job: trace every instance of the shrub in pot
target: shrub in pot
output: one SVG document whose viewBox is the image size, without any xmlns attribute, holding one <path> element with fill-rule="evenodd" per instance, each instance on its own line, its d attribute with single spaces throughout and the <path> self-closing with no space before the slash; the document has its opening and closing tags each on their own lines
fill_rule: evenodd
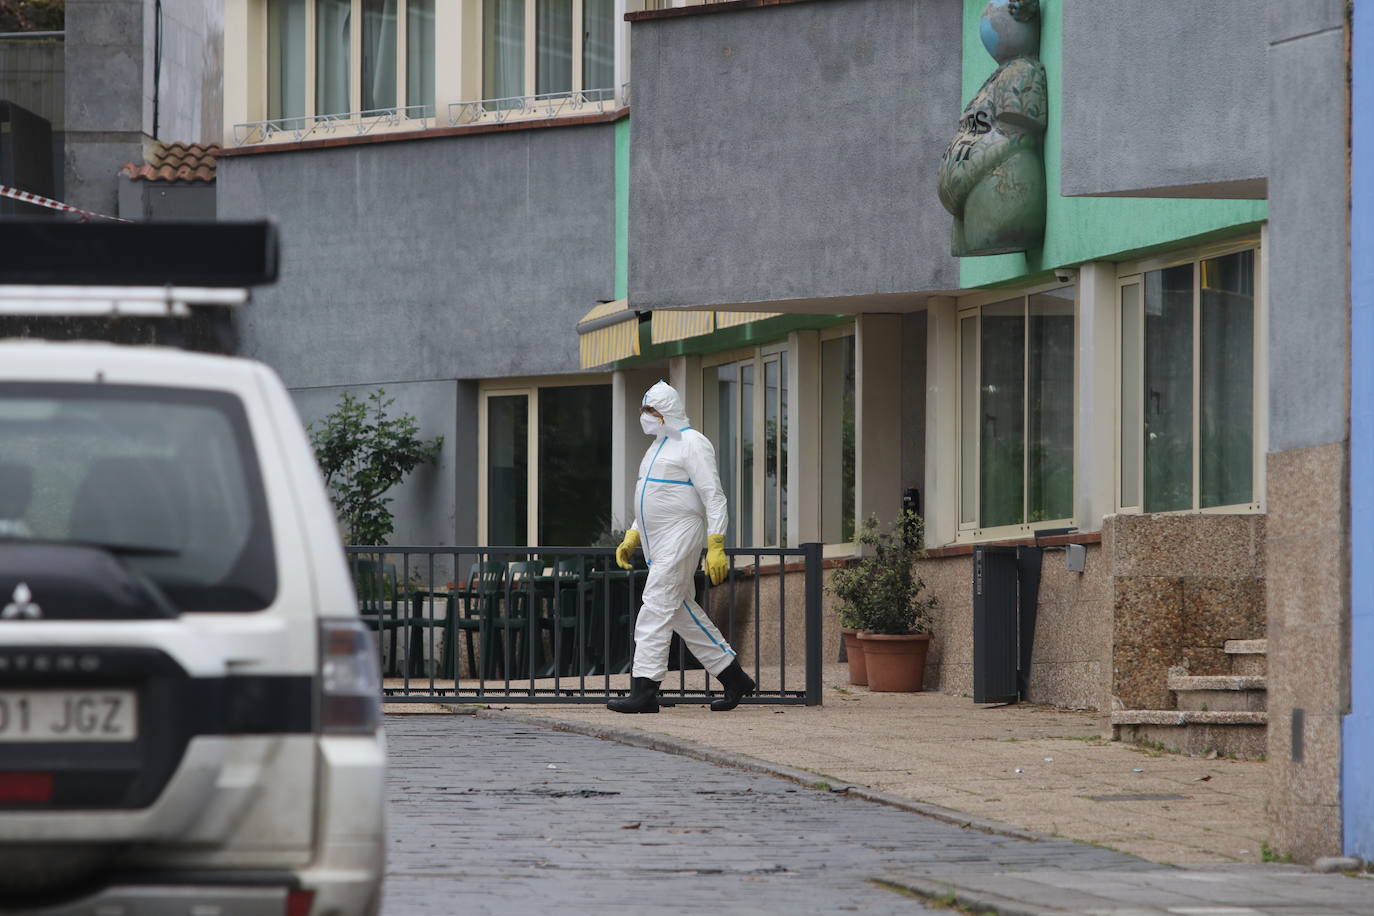
<svg viewBox="0 0 1374 916">
<path fill-rule="evenodd" d="M 834 572 L 830 588 L 840 599 L 843 624 L 846 611 L 859 632 L 869 687 L 876 691 L 916 691 L 922 688 L 926 658 L 930 641 L 931 612 L 937 600 L 926 592 L 924 582 L 912 571 L 913 563 L 922 553 L 923 524 L 921 518 L 908 510 L 895 525 L 883 531 L 875 518 L 866 519 L 856 539 L 865 549 L 865 555 L 856 566 Z"/>
<path fill-rule="evenodd" d="M 858 602 L 862 601 L 862 590 L 850 585 L 852 569 L 839 569 L 833 573 L 830 589 L 838 597 L 837 613 L 846 652 L 850 685 L 868 686 L 868 679 L 863 648 L 859 635 L 862 625 Z"/>
</svg>

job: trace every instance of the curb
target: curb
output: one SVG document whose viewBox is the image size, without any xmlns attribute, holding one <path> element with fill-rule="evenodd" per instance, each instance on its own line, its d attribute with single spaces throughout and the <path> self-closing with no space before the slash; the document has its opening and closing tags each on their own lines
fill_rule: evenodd
<svg viewBox="0 0 1374 916">
<path fill-rule="evenodd" d="M 497 709 L 489 706 L 476 708 L 475 714 L 482 718 L 521 722 L 555 730 L 688 757 L 723 766 L 784 779 L 803 786 L 819 790 L 824 782 L 832 793 L 842 794 L 914 813 L 960 827 L 1032 842 L 1058 841 L 1062 839 L 936 805 L 916 801 L 853 784 L 835 783 L 818 774 L 711 747 L 687 740 L 636 729 L 575 722 L 508 709 Z M 1033 916 L 1052 911 L 1006 911 L 1008 915 L 1024 912 Z M 947 893 L 945 889 L 936 892 L 935 897 Z"/>
<path fill-rule="evenodd" d="M 969 890 L 939 879 L 910 877 L 888 874 L 874 880 L 881 885 L 912 893 L 936 903 L 954 906 L 981 914 L 988 913 L 998 916 L 1060 916 L 1071 911 L 1055 908 L 1042 907 L 987 892 Z"/>
</svg>

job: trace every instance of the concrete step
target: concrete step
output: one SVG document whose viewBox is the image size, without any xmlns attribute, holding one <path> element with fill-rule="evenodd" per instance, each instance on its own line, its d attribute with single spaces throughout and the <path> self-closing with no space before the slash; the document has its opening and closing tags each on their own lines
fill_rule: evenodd
<svg viewBox="0 0 1374 916">
<path fill-rule="evenodd" d="M 1266 678 L 1262 676 L 1190 676 L 1170 673 L 1167 683 L 1168 688 L 1175 693 L 1177 709 L 1188 711 L 1236 711 L 1261 712 L 1267 710 Z"/>
<path fill-rule="evenodd" d="M 1114 737 L 1124 742 L 1161 746 L 1168 750 L 1194 754 L 1216 751 L 1220 755 L 1251 759 L 1265 758 L 1267 751 L 1267 712 L 1258 711 L 1146 710 L 1120 710 L 1110 714 Z"/>
<path fill-rule="evenodd" d="M 1224 643 L 1224 650 L 1229 656 L 1232 674 L 1242 676 L 1258 676 L 1267 674 L 1267 639 L 1255 640 L 1229 640 Z"/>
</svg>

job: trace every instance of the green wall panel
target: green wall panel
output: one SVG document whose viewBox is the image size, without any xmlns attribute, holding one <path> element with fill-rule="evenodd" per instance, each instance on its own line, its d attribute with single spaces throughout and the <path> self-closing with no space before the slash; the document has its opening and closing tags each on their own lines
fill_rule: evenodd
<svg viewBox="0 0 1374 916">
<path fill-rule="evenodd" d="M 1043 273 L 1060 266 L 1101 259 L 1118 259 L 1177 241 L 1215 235 L 1261 222 L 1267 218 L 1267 202 L 1243 200 L 1200 200 L 1061 197 L 1059 174 L 1061 132 L 1059 123 L 1062 55 L 1061 0 L 1041 0 L 1042 18 L 1041 59 L 1046 68 L 1050 95 L 1049 127 L 1045 139 L 1047 219 L 1044 247 L 1023 253 L 961 258 L 960 283 L 965 288 L 1003 284 Z M 997 65 L 984 48 L 979 35 L 980 18 L 987 0 L 964 0 L 962 104 L 970 100 Z M 1119 112 L 1122 129 L 1148 130 L 1148 125 L 1132 124 L 1130 111 Z M 961 111 L 949 111 L 951 137 Z M 931 204 L 938 206 L 932 191 Z"/>
</svg>

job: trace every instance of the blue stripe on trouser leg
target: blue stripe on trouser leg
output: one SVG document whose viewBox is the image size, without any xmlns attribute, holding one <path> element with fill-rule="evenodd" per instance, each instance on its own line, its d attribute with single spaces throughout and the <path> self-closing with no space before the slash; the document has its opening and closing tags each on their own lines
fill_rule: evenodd
<svg viewBox="0 0 1374 916">
<path fill-rule="evenodd" d="M 724 670 L 735 657 L 727 641 L 693 599 L 696 570 L 700 555 L 701 527 L 697 524 L 694 537 L 683 538 L 697 545 L 690 553 L 676 557 L 657 557 L 649 572 L 635 629 L 634 676 L 662 680 L 667 673 L 672 633 L 676 632 L 693 654 L 713 676 Z"/>
</svg>

